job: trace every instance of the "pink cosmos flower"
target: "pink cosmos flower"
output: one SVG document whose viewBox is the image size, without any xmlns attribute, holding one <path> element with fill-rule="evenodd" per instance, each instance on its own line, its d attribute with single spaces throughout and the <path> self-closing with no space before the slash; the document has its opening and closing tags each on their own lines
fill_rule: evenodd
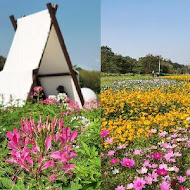
<svg viewBox="0 0 190 190">
<path fill-rule="evenodd" d="M 170 184 L 166 181 L 162 181 L 161 186 L 161 190 L 170 190 Z"/>
<path fill-rule="evenodd" d="M 176 173 L 179 172 L 179 168 L 175 166 L 174 167 L 173 166 L 174 170 Z"/>
<path fill-rule="evenodd" d="M 150 165 L 150 161 L 149 160 L 145 160 L 143 166 L 145 167 L 149 167 Z"/>
<path fill-rule="evenodd" d="M 153 179 L 151 175 L 147 176 L 145 178 L 146 183 L 150 185 L 152 185 Z"/>
<path fill-rule="evenodd" d="M 104 141 L 109 144 L 113 143 L 113 139 L 112 138 L 108 138 Z"/>
<path fill-rule="evenodd" d="M 152 150 L 156 150 L 157 149 L 157 145 L 156 147 L 155 145 L 151 147 Z"/>
<path fill-rule="evenodd" d="M 125 167 L 133 167 L 135 165 L 135 161 L 133 159 L 123 158 L 122 162 L 121 160 L 121 165 Z"/>
<path fill-rule="evenodd" d="M 133 188 L 136 190 L 140 190 L 144 188 L 145 188 L 146 181 L 142 178 L 137 177 L 133 182 Z"/>
<path fill-rule="evenodd" d="M 127 148 L 126 147 L 126 145 L 124 144 L 120 145 L 117 147 L 118 150 L 123 149 Z"/>
<path fill-rule="evenodd" d="M 163 167 L 163 169 L 159 169 L 155 172 L 159 175 L 160 175 L 164 176 L 168 174 L 167 169 L 166 171 Z"/>
<path fill-rule="evenodd" d="M 161 132 L 159 134 L 160 137 L 164 137 L 169 133 L 165 131 Z"/>
<path fill-rule="evenodd" d="M 127 184 L 127 187 L 125 188 L 129 189 L 133 189 L 133 183 Z"/>
<path fill-rule="evenodd" d="M 114 158 L 110 160 L 110 164 L 112 165 L 117 164 L 119 160 L 116 158 Z"/>
<path fill-rule="evenodd" d="M 158 167 L 158 165 L 154 163 L 153 164 L 149 166 L 149 167 L 154 169 Z"/>
<path fill-rule="evenodd" d="M 178 176 L 177 179 L 179 183 L 182 183 L 186 181 L 186 177 L 184 176 Z"/>
<path fill-rule="evenodd" d="M 167 164 L 160 164 L 159 167 L 159 169 L 163 169 L 168 170 L 168 168 Z"/>
<path fill-rule="evenodd" d="M 153 158 L 159 160 L 162 158 L 162 153 L 160 152 L 156 152 L 155 154 L 154 152 Z"/>
<path fill-rule="evenodd" d="M 190 169 L 186 171 L 186 175 L 189 176 L 190 176 Z"/>
<path fill-rule="evenodd" d="M 148 169 L 145 167 L 143 167 L 139 170 L 137 170 L 138 173 L 143 174 L 147 173 Z"/>
<path fill-rule="evenodd" d="M 103 138 L 109 134 L 109 131 L 106 131 L 104 128 L 101 132 L 100 138 Z"/>
<path fill-rule="evenodd" d="M 187 188 L 186 187 L 181 185 L 180 187 L 179 185 L 179 190 L 187 190 Z"/>
<path fill-rule="evenodd" d="M 151 129 L 152 134 L 153 133 L 157 133 L 157 129 Z"/>
<path fill-rule="evenodd" d="M 152 173 L 148 173 L 148 176 L 152 178 L 152 181 L 157 182 L 158 180 L 157 179 L 157 175 L 158 177 L 157 173 L 153 171 Z"/>
<path fill-rule="evenodd" d="M 102 151 L 100 154 L 101 157 L 104 157 L 104 153 Z"/>
<path fill-rule="evenodd" d="M 114 189 L 116 190 L 125 190 L 125 188 L 122 184 L 122 186 L 118 186 L 118 187 Z"/>
<path fill-rule="evenodd" d="M 115 151 L 114 150 L 110 150 L 110 152 L 109 150 L 107 154 L 109 157 L 114 155 L 115 153 Z"/>
<path fill-rule="evenodd" d="M 142 153 L 142 151 L 138 149 L 135 149 L 134 153 L 132 154 L 137 155 L 141 155 Z"/>
</svg>

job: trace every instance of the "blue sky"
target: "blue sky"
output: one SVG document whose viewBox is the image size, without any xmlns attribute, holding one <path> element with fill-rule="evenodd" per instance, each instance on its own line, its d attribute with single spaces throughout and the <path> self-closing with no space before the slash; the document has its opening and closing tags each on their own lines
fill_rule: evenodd
<svg viewBox="0 0 190 190">
<path fill-rule="evenodd" d="M 126 55 L 136 58 L 143 56 L 149 53 L 161 55 L 165 58 L 169 58 L 173 61 L 178 62 L 182 64 L 186 64 L 190 63 L 190 1 L 188 0 L 119 0 L 101 0 L 101 45 L 106 45 L 112 48 L 113 51 L 119 54 Z"/>
<path fill-rule="evenodd" d="M 57 13 L 57 18 L 64 37 L 65 41 L 72 63 L 87 69 L 92 70 L 100 70 L 100 0 L 55 0 L 51 3 L 57 3 L 59 6 Z M 11 0 L 1 0 L 0 5 L 0 55 L 7 56 L 14 35 L 14 31 L 11 23 L 9 19 L 10 15 L 14 14 L 15 18 L 18 18 L 22 15 L 27 15 L 46 9 L 46 4 L 50 1 L 44 0 L 34 0 L 30 1 L 18 0 L 13 1 Z"/>
</svg>

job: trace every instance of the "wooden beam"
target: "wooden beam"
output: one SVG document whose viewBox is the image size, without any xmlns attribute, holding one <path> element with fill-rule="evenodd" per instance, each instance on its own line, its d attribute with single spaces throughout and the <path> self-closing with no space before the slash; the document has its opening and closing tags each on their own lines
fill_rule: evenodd
<svg viewBox="0 0 190 190">
<path fill-rule="evenodd" d="M 52 20 L 52 22 L 55 28 L 55 30 L 57 34 L 61 47 L 67 63 L 72 77 L 78 94 L 81 101 L 81 104 L 84 105 L 84 100 L 79 84 L 75 73 L 73 69 L 71 61 L 67 50 L 66 47 L 63 36 L 62 35 L 59 25 L 54 12 L 54 8 L 53 8 L 51 3 L 48 3 L 47 6 L 48 9 Z"/>
<path fill-rule="evenodd" d="M 68 73 L 54 73 L 50 74 L 39 74 L 38 77 L 50 77 L 63 76 L 69 76 L 72 74 Z"/>
<path fill-rule="evenodd" d="M 14 15 L 12 15 L 9 17 L 12 23 L 14 29 L 16 32 L 17 26 L 17 22 L 14 17 Z"/>
<path fill-rule="evenodd" d="M 53 4 L 53 7 L 56 13 L 57 7 L 58 9 L 58 4 Z"/>
</svg>

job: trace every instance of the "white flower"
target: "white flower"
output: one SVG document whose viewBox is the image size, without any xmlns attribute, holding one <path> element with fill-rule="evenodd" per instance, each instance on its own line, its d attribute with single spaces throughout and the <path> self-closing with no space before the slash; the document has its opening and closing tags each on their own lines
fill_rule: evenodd
<svg viewBox="0 0 190 190">
<path fill-rule="evenodd" d="M 175 171 L 174 167 L 170 167 L 169 166 L 168 171 Z"/>
<path fill-rule="evenodd" d="M 59 93 L 57 96 L 57 101 L 61 101 L 59 100 L 63 101 L 67 99 L 67 97 L 66 93 Z"/>
<path fill-rule="evenodd" d="M 128 157 L 126 156 L 130 155 L 126 152 L 125 154 L 124 152 L 124 156 Z"/>
<path fill-rule="evenodd" d="M 143 167 L 139 170 L 137 170 L 138 173 L 143 174 L 147 173 L 148 169 L 145 167 Z"/>
<path fill-rule="evenodd" d="M 119 169 L 114 168 L 116 169 L 112 170 L 113 175 L 114 174 L 118 174 L 119 173 Z"/>
<path fill-rule="evenodd" d="M 56 96 L 54 95 L 49 95 L 48 97 L 49 99 L 53 99 L 57 100 Z"/>
</svg>

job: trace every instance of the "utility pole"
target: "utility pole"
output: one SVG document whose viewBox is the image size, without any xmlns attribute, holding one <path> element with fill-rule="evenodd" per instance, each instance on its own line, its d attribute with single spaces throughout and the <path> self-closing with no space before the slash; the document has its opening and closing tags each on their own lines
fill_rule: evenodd
<svg viewBox="0 0 190 190">
<path fill-rule="evenodd" d="M 160 55 L 159 58 L 159 75 L 160 73 L 160 66 L 161 68 L 160 59 Z"/>
</svg>

